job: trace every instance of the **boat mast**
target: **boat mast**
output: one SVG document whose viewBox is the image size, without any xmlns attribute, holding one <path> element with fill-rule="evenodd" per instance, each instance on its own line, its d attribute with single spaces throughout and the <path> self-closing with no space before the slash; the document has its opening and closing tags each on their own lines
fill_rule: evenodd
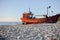
<svg viewBox="0 0 60 40">
<path fill-rule="evenodd" d="M 30 11 L 30 7 L 29 9 L 29 13 L 33 13 Z"/>
<path fill-rule="evenodd" d="M 48 6 L 47 9 L 47 15 L 45 16 L 48 16 L 48 9 L 52 7 L 50 6 Z"/>
</svg>

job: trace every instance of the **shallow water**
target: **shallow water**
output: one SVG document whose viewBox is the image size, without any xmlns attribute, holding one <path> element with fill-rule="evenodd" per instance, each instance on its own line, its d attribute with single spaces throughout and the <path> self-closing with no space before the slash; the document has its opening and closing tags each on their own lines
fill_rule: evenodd
<svg viewBox="0 0 60 40">
<path fill-rule="evenodd" d="M 0 22 L 0 25 L 12 25 L 21 24 L 21 22 Z"/>
</svg>

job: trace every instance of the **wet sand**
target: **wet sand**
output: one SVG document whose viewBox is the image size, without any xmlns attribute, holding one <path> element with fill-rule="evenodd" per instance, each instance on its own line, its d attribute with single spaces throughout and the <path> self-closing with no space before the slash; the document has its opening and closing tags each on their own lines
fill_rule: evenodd
<svg viewBox="0 0 60 40">
<path fill-rule="evenodd" d="M 23 24 L 11 25 L 1 25 L 0 28 L 0 40 L 60 40 L 60 22 L 56 23 L 48 23 L 34 24 L 22 25 Z"/>
</svg>

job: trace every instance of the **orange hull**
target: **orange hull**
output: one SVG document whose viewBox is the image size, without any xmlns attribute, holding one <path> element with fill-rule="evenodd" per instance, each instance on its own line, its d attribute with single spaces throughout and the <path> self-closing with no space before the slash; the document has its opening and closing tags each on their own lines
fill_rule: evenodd
<svg viewBox="0 0 60 40">
<path fill-rule="evenodd" d="M 57 15 L 54 16 L 45 18 L 36 18 L 34 19 L 22 18 L 21 19 L 23 23 L 26 22 L 26 24 L 33 24 L 44 23 L 56 23 L 60 15 L 59 16 Z"/>
<path fill-rule="evenodd" d="M 22 22 L 26 22 L 28 24 L 33 24 L 44 23 L 45 22 L 45 18 L 35 19 L 27 19 L 21 18 Z"/>
</svg>

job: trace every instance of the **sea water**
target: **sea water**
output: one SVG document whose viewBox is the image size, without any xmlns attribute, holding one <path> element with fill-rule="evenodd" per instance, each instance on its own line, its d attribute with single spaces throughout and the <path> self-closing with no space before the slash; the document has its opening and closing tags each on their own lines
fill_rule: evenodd
<svg viewBox="0 0 60 40">
<path fill-rule="evenodd" d="M 21 24 L 21 22 L 0 22 L 0 25 L 12 25 Z"/>
</svg>

